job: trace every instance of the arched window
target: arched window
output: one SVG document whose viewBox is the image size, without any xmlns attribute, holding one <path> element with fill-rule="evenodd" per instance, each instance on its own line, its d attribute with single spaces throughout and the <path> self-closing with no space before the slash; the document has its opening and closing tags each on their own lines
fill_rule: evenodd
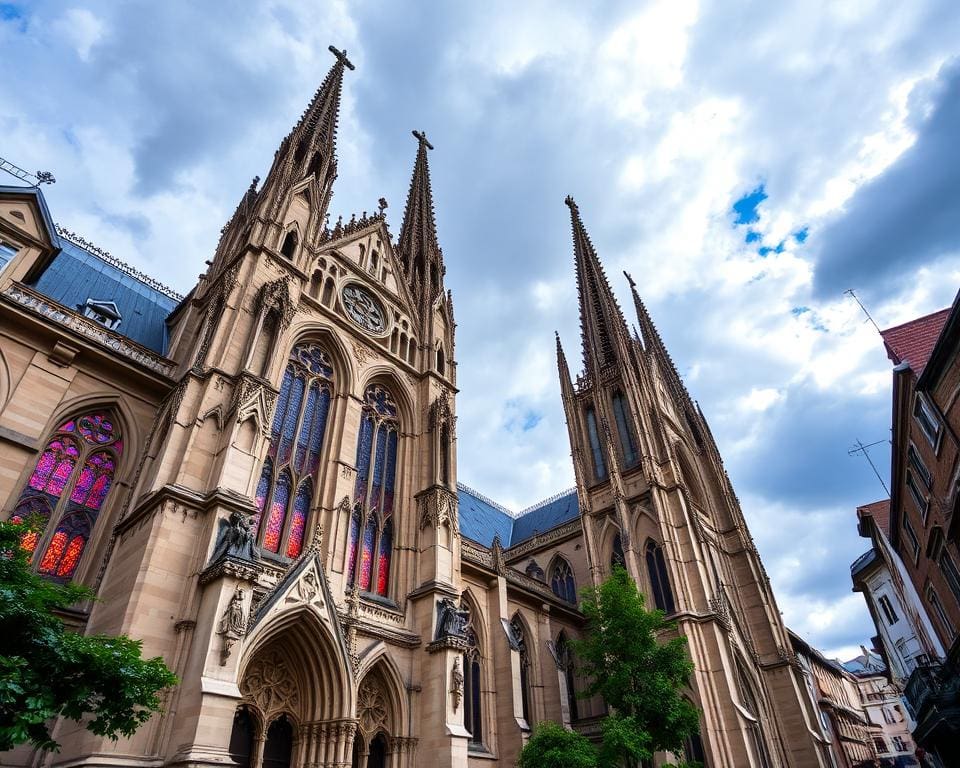
<svg viewBox="0 0 960 768">
<path fill-rule="evenodd" d="M 24 535 L 21 545 L 30 552 L 39 573 L 57 580 L 67 580 L 73 577 L 97 519 L 114 480 L 117 464 L 123 449 L 123 442 L 118 427 L 107 412 L 93 412 L 62 423 L 48 442 L 15 506 L 11 521 L 17 523 L 34 517 L 44 529 Z M 51 532 L 49 523 L 52 519 L 58 521 Z M 39 560 L 32 555 L 42 550 Z"/>
<path fill-rule="evenodd" d="M 621 535 L 619 533 L 614 536 L 612 545 L 611 560 L 611 571 L 616 565 L 626 569 L 626 563 L 624 550 L 623 548 Z"/>
<path fill-rule="evenodd" d="M 564 600 L 573 603 L 577 603 L 576 587 L 573 572 L 568 562 L 563 557 L 558 557 L 555 562 L 551 570 L 551 588 L 555 595 Z"/>
<path fill-rule="evenodd" d="M 607 475 L 597 422 L 595 409 L 591 406 L 586 409 L 586 419 L 588 434 L 593 461 L 594 475 L 597 482 L 601 481 L 605 479 Z"/>
<path fill-rule="evenodd" d="M 441 482 L 445 484 L 450 484 L 450 456 L 451 446 L 449 425 L 445 423 L 441 426 L 439 435 L 440 445 L 440 460 Z"/>
<path fill-rule="evenodd" d="M 557 659 L 564 677 L 569 715 L 571 724 L 579 719 L 578 713 L 575 680 L 575 663 L 573 652 L 565 633 L 561 631 L 556 642 Z"/>
<path fill-rule="evenodd" d="M 511 620 L 511 629 L 513 633 L 513 637 L 516 642 L 520 660 L 520 684 L 522 707 L 522 715 L 527 724 L 531 725 L 530 676 L 530 658 L 522 620 L 518 615 Z"/>
<path fill-rule="evenodd" d="M 753 688 L 743 664 L 738 657 L 735 661 L 736 667 L 738 691 L 741 703 L 752 719 L 748 723 L 747 728 L 752 748 L 758 765 L 762 768 L 769 768 L 770 762 L 760 723 L 761 718 Z"/>
<path fill-rule="evenodd" d="M 353 584 L 356 579 L 361 590 L 384 596 L 388 594 L 392 551 L 393 513 L 399 433 L 398 409 L 389 391 L 380 385 L 374 384 L 366 388 L 357 448 L 356 465 L 357 471 L 354 496 L 355 504 L 351 519 L 349 567 L 349 583 Z"/>
<path fill-rule="evenodd" d="M 235 712 L 228 750 L 230 758 L 241 768 L 249 768 L 254 753 L 255 733 L 255 725 L 249 711 L 245 705 L 241 705 Z"/>
<path fill-rule="evenodd" d="M 627 468 L 635 466 L 638 460 L 636 444 L 630 422 L 630 412 L 624 395 L 618 391 L 612 396 L 612 404 L 622 451 L 624 466 Z"/>
<path fill-rule="evenodd" d="M 269 725 L 263 752 L 262 768 L 290 768 L 294 742 L 295 740 L 294 727 L 286 715 L 282 714 Z"/>
<path fill-rule="evenodd" d="M 461 609 L 466 614 L 464 626 L 464 633 L 466 637 L 467 647 L 463 654 L 464 696 L 464 725 L 470 735 L 469 744 L 474 747 L 483 747 L 483 727 L 481 697 L 481 675 L 480 654 L 477 639 L 476 621 L 469 603 L 466 599 L 461 599 Z"/>
<path fill-rule="evenodd" d="M 288 259 L 292 260 L 295 256 L 298 243 L 298 237 L 295 230 L 291 229 L 285 236 L 281 249 L 281 254 Z"/>
<path fill-rule="evenodd" d="M 292 349 L 282 382 L 271 431 L 270 445 L 255 494 L 255 501 L 258 511 L 253 527 L 263 550 L 290 558 L 299 556 L 302 549 L 319 466 L 332 395 L 333 369 L 326 351 L 315 342 L 299 343 Z"/>
<path fill-rule="evenodd" d="M 651 540 L 646 544 L 645 555 L 647 568 L 654 600 L 656 607 L 668 614 L 673 613 L 675 609 L 673 598 L 664 557 L 662 547 Z"/>
<path fill-rule="evenodd" d="M 436 351 L 436 368 L 437 372 L 441 375 L 445 375 L 445 357 L 444 352 L 442 347 L 438 347 Z"/>
</svg>

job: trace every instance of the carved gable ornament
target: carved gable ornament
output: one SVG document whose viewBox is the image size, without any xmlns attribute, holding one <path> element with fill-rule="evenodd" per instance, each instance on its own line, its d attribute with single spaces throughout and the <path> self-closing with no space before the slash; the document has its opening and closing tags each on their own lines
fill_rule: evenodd
<svg viewBox="0 0 960 768">
<path fill-rule="evenodd" d="M 264 715 L 268 721 L 274 713 L 285 711 L 298 711 L 300 699 L 299 686 L 285 655 L 276 650 L 268 650 L 257 655 L 240 684 L 240 690 L 244 697 L 254 703 Z"/>
<path fill-rule="evenodd" d="M 247 374 L 243 374 L 236 386 L 231 407 L 237 414 L 237 423 L 242 423 L 248 419 L 253 419 L 263 437 L 269 436 L 277 399 L 277 393 L 263 382 Z"/>
<path fill-rule="evenodd" d="M 283 328 L 287 328 L 292 320 L 296 310 L 290 296 L 287 278 L 280 278 L 263 285 L 257 295 L 256 308 L 258 315 L 262 312 L 271 313 L 276 313 Z"/>
</svg>

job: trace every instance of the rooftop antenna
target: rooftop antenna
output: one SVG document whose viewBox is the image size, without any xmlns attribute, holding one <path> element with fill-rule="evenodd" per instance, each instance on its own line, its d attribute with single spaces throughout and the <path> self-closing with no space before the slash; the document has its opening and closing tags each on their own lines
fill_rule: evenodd
<svg viewBox="0 0 960 768">
<path fill-rule="evenodd" d="M 865 315 L 867 319 L 874 327 L 879 334 L 882 334 L 880 329 L 866 308 L 855 293 L 854 289 L 851 288 L 844 291 L 844 295 L 849 295 L 855 300 Z"/>
<path fill-rule="evenodd" d="M 888 497 L 890 493 L 881 475 L 869 454 L 869 448 L 889 441 L 885 440 L 881 440 L 868 444 L 864 445 L 858 437 L 853 447 L 848 450 L 848 456 L 860 455 L 864 456 L 872 469 Z"/>
<path fill-rule="evenodd" d="M 44 184 L 52 184 L 56 182 L 54 175 L 48 171 L 38 171 L 35 173 L 31 173 L 21 168 L 5 158 L 0 157 L 0 171 L 3 171 L 21 181 L 24 181 L 34 187 L 38 187 Z"/>
</svg>

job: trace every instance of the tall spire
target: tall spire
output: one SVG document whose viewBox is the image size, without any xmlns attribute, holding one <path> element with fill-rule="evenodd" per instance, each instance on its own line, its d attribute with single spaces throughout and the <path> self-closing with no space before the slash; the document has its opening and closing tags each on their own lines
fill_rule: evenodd
<svg viewBox="0 0 960 768">
<path fill-rule="evenodd" d="M 417 303 L 422 308 L 427 307 L 442 292 L 442 281 L 445 271 L 441 250 L 438 243 L 427 153 L 434 148 L 422 131 L 412 131 L 413 136 L 418 140 L 418 148 L 397 248 L 404 270 L 405 276 Z"/>
<path fill-rule="evenodd" d="M 627 335 L 625 320 L 581 219 L 578 206 L 569 194 L 564 201 L 570 209 L 574 244 L 576 273 L 579 298 L 584 365 L 588 372 L 595 367 L 602 367 L 616 362 L 617 356 L 616 338 L 618 334 Z"/>
<path fill-rule="evenodd" d="M 269 213 L 276 215 L 287 189 L 312 174 L 320 185 L 324 208 L 328 200 L 333 181 L 336 176 L 336 132 L 339 112 L 344 70 L 355 68 L 348 58 L 345 50 L 341 51 L 331 45 L 328 50 L 336 57 L 334 63 L 295 126 L 283 140 L 275 156 L 272 167 L 264 184 L 264 196 L 271 201 Z"/>
</svg>

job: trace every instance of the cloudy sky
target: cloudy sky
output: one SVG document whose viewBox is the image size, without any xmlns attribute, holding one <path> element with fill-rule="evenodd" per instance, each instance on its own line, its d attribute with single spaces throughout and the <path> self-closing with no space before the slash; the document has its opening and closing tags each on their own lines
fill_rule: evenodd
<svg viewBox="0 0 960 768">
<path fill-rule="evenodd" d="M 386 195 L 394 233 L 398 230 L 415 150 L 410 128 L 425 129 L 436 148 L 430 157 L 441 242 L 456 303 L 458 327 L 460 479 L 516 510 L 573 484 L 555 369 L 553 331 L 559 330 L 571 357 L 579 353 L 577 308 L 565 194 L 573 194 L 623 305 L 629 305 L 622 269 L 632 272 L 694 396 L 710 420 L 789 625 L 831 654 L 847 657 L 873 633 L 861 596 L 851 593 L 848 565 L 868 544 L 856 535 L 854 507 L 885 495 L 866 462 L 846 453 L 854 441 L 888 439 L 891 369 L 875 331 L 843 291 L 854 288 L 882 328 L 948 306 L 960 282 L 960 16 L 954 2 L 879 0 L 715 3 L 678 0 L 647 2 L 308 3 L 301 0 L 244 3 L 62 2 L 0 2 L 0 155 L 31 170 L 52 169 L 58 182 L 45 190 L 56 220 L 183 292 L 189 289 L 252 175 L 266 173 L 274 151 L 331 65 L 328 43 L 347 48 L 357 70 L 346 74 L 333 215 L 371 210 Z M 889 450 L 881 443 L 872 454 L 886 476 Z"/>
</svg>

